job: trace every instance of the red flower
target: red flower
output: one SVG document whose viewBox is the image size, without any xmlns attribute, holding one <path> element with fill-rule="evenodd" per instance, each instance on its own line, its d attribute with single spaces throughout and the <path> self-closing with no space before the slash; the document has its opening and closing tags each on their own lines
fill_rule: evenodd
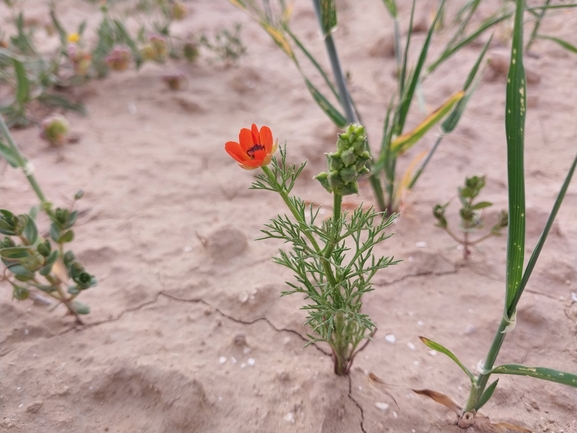
<svg viewBox="0 0 577 433">
<path fill-rule="evenodd" d="M 277 147 L 276 143 L 273 143 L 273 138 L 271 130 L 268 126 L 261 127 L 260 132 L 254 123 L 250 129 L 242 128 L 239 134 L 239 143 L 230 141 L 225 144 L 225 150 L 239 165 L 242 169 L 252 170 L 264 165 L 268 165 L 272 158 L 272 154 L 276 151 Z"/>
</svg>

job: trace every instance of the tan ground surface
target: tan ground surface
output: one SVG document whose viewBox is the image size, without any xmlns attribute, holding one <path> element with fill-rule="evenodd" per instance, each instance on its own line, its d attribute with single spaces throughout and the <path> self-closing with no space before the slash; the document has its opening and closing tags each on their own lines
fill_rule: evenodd
<svg viewBox="0 0 577 433">
<path fill-rule="evenodd" d="M 350 378 L 335 377 L 324 347 L 304 349 L 302 298 L 278 296 L 291 275 L 269 260 L 281 245 L 274 241 L 254 241 L 265 222 L 285 208 L 273 193 L 247 190 L 254 173 L 241 171 L 223 150 L 224 142 L 236 139 L 239 129 L 253 123 L 269 125 L 280 142 L 287 141 L 290 161 L 309 161 L 297 188 L 303 199 L 330 207 L 331 199 L 311 176 L 325 169 L 324 152 L 333 149 L 337 131 L 311 100 L 297 71 L 256 24 L 225 1 L 190 1 L 190 16 L 175 26 L 177 33 L 210 31 L 242 21 L 248 53 L 236 67 L 226 69 L 206 56 L 195 65 L 147 65 L 139 72 L 124 72 L 90 84 L 80 91 L 90 113 L 85 117 L 68 115 L 81 141 L 58 152 L 39 139 L 36 128 L 15 131 L 16 140 L 35 165 L 38 179 L 51 200 L 61 205 L 79 189 L 86 190 L 73 249 L 100 284 L 80 297 L 93 308 L 85 327 L 75 327 L 61 306 L 50 314 L 43 305 L 13 302 L 8 284 L 0 284 L 0 432 L 428 432 L 457 430 L 447 426 L 453 419 L 443 407 L 412 393 L 410 388 L 432 388 L 463 402 L 468 394 L 468 379 L 448 358 L 432 354 L 416 337 L 423 334 L 451 348 L 472 369 L 488 350 L 500 316 L 504 291 L 505 238 L 490 239 L 463 265 L 451 239 L 434 226 L 431 207 L 452 197 L 466 175 L 486 174 L 485 199 L 494 202 L 496 210 L 507 207 L 504 122 L 505 75 L 491 74 L 482 82 L 456 132 L 447 137 L 415 189 L 407 198 L 393 235 L 377 251 L 404 261 L 377 274 L 375 291 L 366 296 L 364 309 L 380 327 L 374 341 L 356 359 Z M 577 371 L 575 280 L 577 189 L 574 181 L 519 309 L 517 328 L 506 341 L 499 360 Z M 576 58 L 547 41 L 537 41 L 526 67 L 540 79 L 528 85 L 529 104 L 526 147 L 528 254 L 534 245 L 576 149 Z M 363 115 L 374 146 L 380 140 L 383 112 L 395 87 L 393 62 L 375 41 L 392 37 L 391 23 L 381 1 L 339 1 L 340 26 L 335 36 L 345 69 L 351 73 L 352 92 Z M 539 432 L 576 432 L 576 391 L 556 384 L 519 377 L 502 377 L 493 399 L 483 410 L 494 420 L 512 422 Z M 424 96 L 429 110 L 460 87 L 480 47 L 467 48 L 424 83 Z M 37 202 L 22 173 L 3 167 L 0 176 L 0 205 L 22 213 Z M 293 26 L 319 58 L 326 59 L 309 1 L 297 1 Z M 576 13 L 555 13 L 543 24 L 543 32 L 575 41 Z M 65 22 L 77 22 L 86 16 L 96 22 L 95 6 L 87 2 L 61 0 L 57 3 Z M 188 88 L 179 92 L 167 91 L 160 77 L 166 70 L 184 66 L 189 77 Z M 370 371 L 385 380 L 399 407 L 367 378 Z M 419 151 L 433 144 L 432 133 L 400 163 L 404 168 Z M 369 186 L 365 183 L 360 197 L 348 196 L 347 203 L 372 202 Z M 496 40 L 489 52 L 494 59 L 507 55 L 507 48 Z M 30 15 L 45 16 L 46 7 L 31 1 Z M 412 126 L 424 117 L 416 105 L 410 114 Z M 407 18 L 409 2 L 401 2 L 402 14 Z M 422 44 L 423 32 L 415 37 L 414 48 Z M 442 41 L 437 37 L 432 53 L 438 53 Z"/>
</svg>

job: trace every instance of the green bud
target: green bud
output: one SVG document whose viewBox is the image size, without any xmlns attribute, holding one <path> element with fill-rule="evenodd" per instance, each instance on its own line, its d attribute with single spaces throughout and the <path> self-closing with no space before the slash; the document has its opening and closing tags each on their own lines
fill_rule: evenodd
<svg viewBox="0 0 577 433">
<path fill-rule="evenodd" d="M 315 177 L 327 191 L 343 195 L 358 193 L 358 177 L 362 174 L 369 172 L 367 165 L 371 158 L 366 148 L 366 135 L 364 126 L 354 124 L 350 124 L 343 133 L 339 135 L 336 146 L 337 152 L 327 154 L 327 158 L 329 167 L 329 173 L 322 173 Z"/>
<path fill-rule="evenodd" d="M 437 226 L 441 227 L 442 228 L 447 228 L 448 224 L 447 221 L 444 216 L 444 213 L 447 205 L 443 206 L 439 204 L 438 204 L 434 206 L 433 210 L 433 214 L 435 218 L 436 218 L 438 222 Z"/>
<path fill-rule="evenodd" d="M 77 191 L 74 197 L 74 200 L 79 200 L 83 198 L 85 193 L 84 192 L 83 190 L 78 190 L 80 191 Z"/>
</svg>

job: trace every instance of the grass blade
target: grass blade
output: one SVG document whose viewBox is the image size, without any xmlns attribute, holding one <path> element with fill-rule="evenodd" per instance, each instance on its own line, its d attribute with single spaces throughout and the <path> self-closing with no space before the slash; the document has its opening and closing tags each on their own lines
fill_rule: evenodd
<svg viewBox="0 0 577 433">
<path fill-rule="evenodd" d="M 475 408 L 477 411 L 486 404 L 486 403 L 490 398 L 494 392 L 495 389 L 498 384 L 499 380 L 497 379 L 487 387 L 479 400 L 476 405 Z"/>
<path fill-rule="evenodd" d="M 345 117 L 329 102 L 307 78 L 305 78 L 305 82 L 308 89 L 312 96 L 315 101 L 327 116 L 339 127 L 343 128 L 349 123 Z"/>
<path fill-rule="evenodd" d="M 576 155 L 570 168 L 547 221 L 544 229 L 536 245 L 528 262 L 518 289 L 509 307 L 508 317 L 514 311 L 534 268 L 552 225 L 564 198 L 565 195 L 577 165 L 577 157 Z"/>
<path fill-rule="evenodd" d="M 452 352 L 443 346 L 425 337 L 419 336 L 419 337 L 424 344 L 430 348 L 436 351 L 444 354 L 452 360 L 468 375 L 473 384 L 476 380 L 474 375 L 466 368 Z"/>
<path fill-rule="evenodd" d="M 473 41 L 488 29 L 493 26 L 511 17 L 511 13 L 504 15 L 500 17 L 491 18 L 487 20 L 482 24 L 469 36 L 454 46 L 446 49 L 440 56 L 438 59 L 428 66 L 427 71 L 428 74 L 432 73 L 438 66 L 462 48 L 467 45 Z"/>
<path fill-rule="evenodd" d="M 530 367 L 518 364 L 505 364 L 494 368 L 489 372 L 492 374 L 500 374 L 519 375 L 532 377 L 557 383 L 566 385 L 577 388 L 577 375 L 570 373 L 548 368 L 538 367 Z"/>
<path fill-rule="evenodd" d="M 523 63 L 523 0 L 518 0 L 515 15 L 515 24 L 513 36 L 510 67 L 507 79 L 505 120 L 507 144 L 509 211 L 506 280 L 506 297 L 505 312 L 509 311 L 521 281 L 523 272 L 525 241 L 525 198 L 524 175 L 524 134 L 526 107 L 526 94 L 525 75 Z"/>
<path fill-rule="evenodd" d="M 397 9 L 396 5 L 395 0 L 383 0 L 384 4 L 392 18 L 396 20 L 397 18 Z"/>
<path fill-rule="evenodd" d="M 143 62 L 143 60 L 139 50 L 136 44 L 132 38 L 122 22 L 116 19 L 113 20 L 119 34 L 130 49 L 136 64 L 137 69 L 139 69 Z"/>
<path fill-rule="evenodd" d="M 527 43 L 525 48 L 528 52 L 533 42 L 537 36 L 539 27 L 540 27 L 541 22 L 547 10 L 548 9 L 541 9 L 539 13 L 535 12 L 536 16 L 536 20 L 528 42 Z M 550 4 L 551 0 L 545 0 L 544 6 L 548 6 Z"/>
<path fill-rule="evenodd" d="M 20 104 L 25 104 L 29 99 L 29 82 L 24 65 L 19 59 L 13 58 L 13 63 L 16 75 L 17 81 L 16 101 Z"/>
<path fill-rule="evenodd" d="M 421 50 L 417 64 L 410 76 L 410 80 L 407 88 L 405 85 L 401 103 L 399 109 L 397 121 L 395 127 L 394 133 L 398 136 L 402 132 L 404 125 L 416 87 L 421 75 L 421 71 L 425 62 L 432 37 L 433 32 L 436 26 L 438 20 L 441 15 L 445 2 L 445 0 L 441 0 L 439 4 L 435 18 L 429 28 L 425 41 Z M 405 59 L 405 66 L 406 64 L 406 57 Z"/>
<path fill-rule="evenodd" d="M 547 40 L 550 40 L 556 43 L 565 49 L 576 54 L 577 54 L 577 46 L 571 44 L 559 38 L 548 36 L 540 35 L 536 38 Z"/>
<path fill-rule="evenodd" d="M 459 91 L 452 96 L 439 107 L 424 119 L 415 129 L 396 138 L 391 144 L 391 150 L 396 153 L 403 152 L 407 150 L 424 136 L 426 132 L 442 119 L 453 107 L 458 102 L 465 96 L 465 91 Z"/>
</svg>

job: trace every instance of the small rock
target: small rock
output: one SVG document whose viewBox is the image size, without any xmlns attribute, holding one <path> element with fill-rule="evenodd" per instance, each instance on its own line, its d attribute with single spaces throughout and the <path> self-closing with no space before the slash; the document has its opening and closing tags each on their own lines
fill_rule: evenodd
<svg viewBox="0 0 577 433">
<path fill-rule="evenodd" d="M 247 364 L 250 366 L 254 366 L 255 364 L 255 359 L 251 358 L 250 357 L 247 361 Z"/>
<path fill-rule="evenodd" d="M 244 333 L 239 333 L 235 335 L 233 339 L 234 344 L 241 347 L 246 346 L 246 337 Z"/>
<path fill-rule="evenodd" d="M 474 325 L 470 324 L 468 324 L 465 329 L 465 334 L 468 335 L 469 335 L 474 333 L 476 329 Z"/>
<path fill-rule="evenodd" d="M 36 413 L 39 411 L 43 404 L 43 401 L 36 401 L 28 406 L 26 410 L 26 412 L 35 414 Z"/>
<path fill-rule="evenodd" d="M 291 411 L 284 416 L 284 419 L 285 421 L 294 423 L 294 415 Z"/>
<path fill-rule="evenodd" d="M 408 348 L 412 350 L 416 350 L 416 349 L 415 345 L 411 342 L 408 342 L 407 344 Z"/>
<path fill-rule="evenodd" d="M 376 402 L 375 405 L 377 408 L 384 411 L 388 409 L 389 405 L 385 403 L 380 402 Z"/>
<path fill-rule="evenodd" d="M 390 343 L 393 344 L 396 342 L 396 338 L 394 334 L 389 334 L 385 336 L 385 340 Z"/>
<path fill-rule="evenodd" d="M 219 359 L 219 364 L 221 364 L 221 365 L 226 363 L 227 359 L 226 357 L 222 356 Z"/>
</svg>

